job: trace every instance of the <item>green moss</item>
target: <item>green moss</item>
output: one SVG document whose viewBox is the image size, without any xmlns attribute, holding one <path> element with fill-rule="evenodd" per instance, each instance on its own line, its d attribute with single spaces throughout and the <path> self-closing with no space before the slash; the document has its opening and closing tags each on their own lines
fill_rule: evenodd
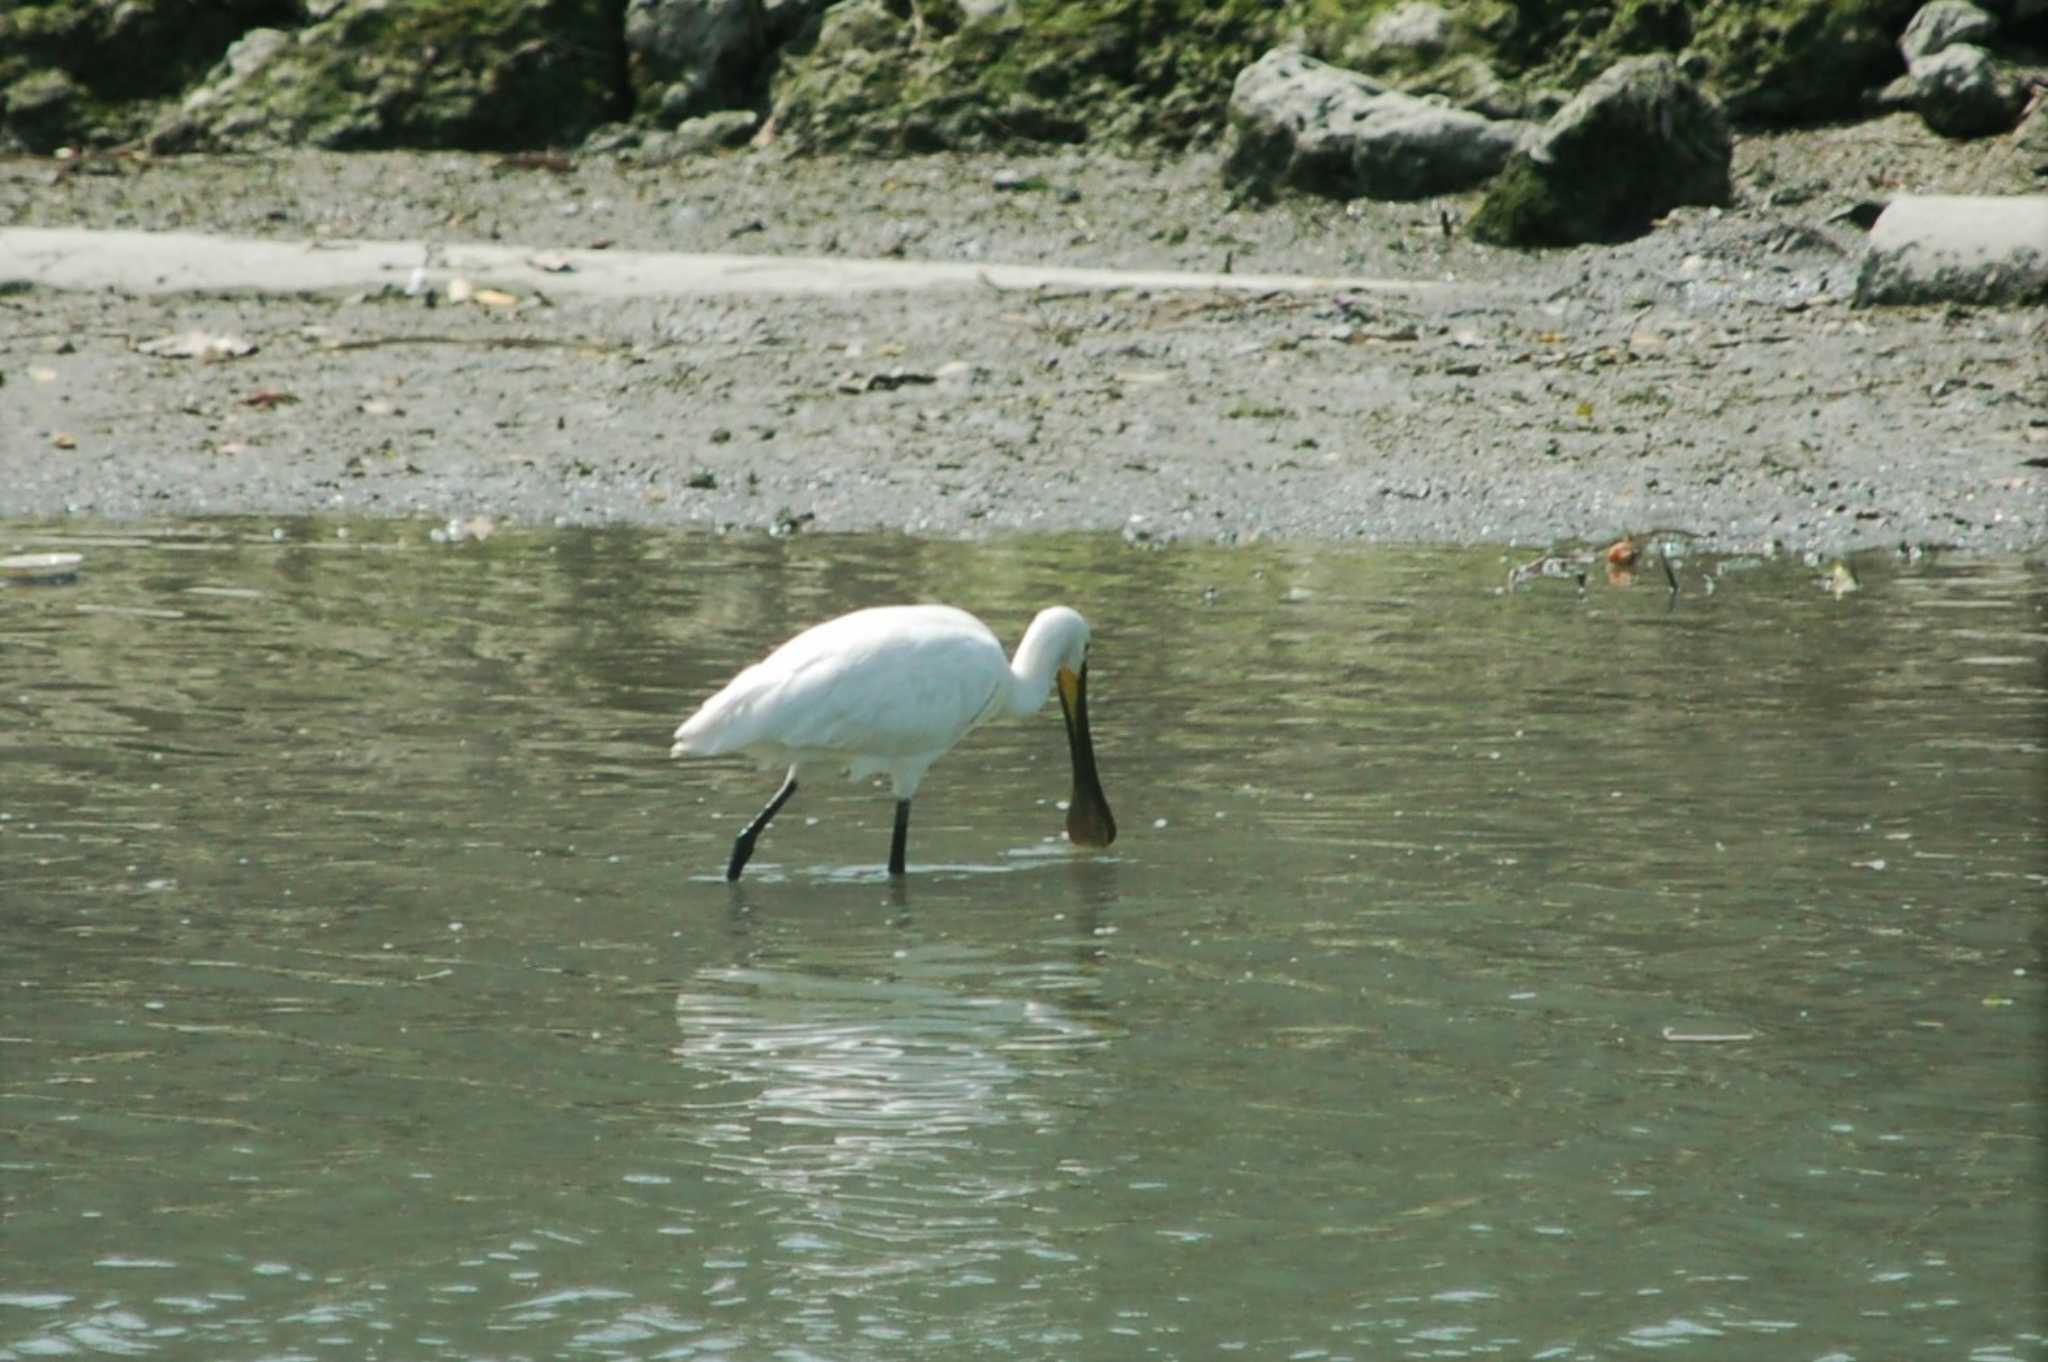
<svg viewBox="0 0 2048 1362">
<path fill-rule="evenodd" d="M 101 103 L 169 96 L 205 73 L 238 35 L 252 27 L 296 23 L 300 10 L 292 0 L 128 0 L 116 5 L 89 0 L 48 0 L 20 5 L 0 17 L 0 51 L 13 61 L 64 71 L 88 89 Z"/>
<path fill-rule="evenodd" d="M 1808 122 L 1854 114 L 1862 92 L 1881 84 L 1904 69 L 1894 40 L 1919 7 L 1919 0 L 1777 0 L 1773 3 L 1711 5 L 1698 21 L 1695 45 L 1709 65 L 1707 76 L 1735 118 L 1759 122 Z"/>
<path fill-rule="evenodd" d="M 1016 6 L 981 19 L 965 19 L 949 8 L 943 22 L 920 10 L 922 41 L 907 15 L 892 28 L 886 50 L 869 50 L 855 64 L 840 44 L 849 34 L 822 39 L 816 51 L 791 63 L 775 87 L 779 123 L 795 145 L 815 149 L 842 147 L 906 150 L 929 144 L 957 147 L 1029 141 L 1076 141 L 1115 129 L 1150 142 L 1180 145 L 1219 133 L 1235 74 L 1282 38 L 1288 10 L 1255 0 L 1202 4 L 1189 0 L 1023 0 Z M 867 24 L 880 6 L 860 6 Z"/>
<path fill-rule="evenodd" d="M 1485 197 L 1469 221 L 1466 231 L 1474 240 L 1489 244 L 1513 246 L 1563 243 L 1551 232 L 1563 208 L 1549 185 L 1536 173 L 1524 158 L 1515 157 L 1489 185 Z"/>
<path fill-rule="evenodd" d="M 551 0 L 539 5 L 510 0 L 416 0 L 400 6 L 346 5 L 316 28 L 317 40 L 296 44 L 234 93 L 212 115 L 259 126 L 273 139 L 344 149 L 419 146 L 495 149 L 564 144 L 623 111 L 623 0 Z"/>
</svg>

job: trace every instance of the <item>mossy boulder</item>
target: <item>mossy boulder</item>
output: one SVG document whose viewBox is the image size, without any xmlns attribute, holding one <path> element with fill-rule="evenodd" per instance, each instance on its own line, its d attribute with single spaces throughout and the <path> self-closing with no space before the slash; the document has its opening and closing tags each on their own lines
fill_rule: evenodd
<svg viewBox="0 0 2048 1362">
<path fill-rule="evenodd" d="M 1920 6 L 1920 0 L 1775 0 L 1769 3 L 1703 5 L 1692 40 L 1694 59 L 1688 66 L 1718 96 L 1731 118 L 1747 123 L 1806 123 L 1856 115 L 1865 91 L 1881 86 L 1905 69 L 1896 41 Z"/>
<path fill-rule="evenodd" d="M 432 146 L 482 150 L 570 144 L 626 108 L 622 27 L 616 0 L 341 0 L 324 19 L 252 51 L 243 44 L 151 131 L 152 144 L 162 150 L 307 144 L 336 149 Z"/>
<path fill-rule="evenodd" d="M 1311 50 L 1412 93 L 1437 93 L 1496 118 L 1553 112 L 1555 92 L 1578 90 L 1618 60 L 1640 55 L 1670 54 L 1719 98 L 1732 118 L 1755 123 L 1797 123 L 1856 115 L 1864 92 L 1903 70 L 1894 42 L 1918 8 L 1921 0 L 1724 0 L 1703 4 L 1674 0 L 1624 0 L 1612 4 L 1561 5 L 1493 0 L 1436 6 L 1420 0 L 1389 6 L 1326 0 L 1308 7 Z"/>
<path fill-rule="evenodd" d="M 1721 204 L 1731 197 L 1732 135 L 1719 103 L 1683 75 L 1669 56 L 1646 56 L 1620 61 L 1574 97 L 1523 150 L 1517 152 L 1490 186 L 1468 229 L 1475 240 L 1522 246 L 1622 240 L 1646 231 L 1655 218 L 1682 204 Z"/>
<path fill-rule="evenodd" d="M 1220 134 L 1232 80 L 1270 44 L 1284 11 L 1252 0 L 1205 4 L 1189 0 L 1020 0 L 1004 5 L 898 0 L 848 0 L 827 10 L 809 46 L 787 52 L 773 86 L 773 118 L 780 134 L 798 148 L 912 151 L 1041 142 L 1117 140 L 1181 146 Z"/>
<path fill-rule="evenodd" d="M 253 25 L 292 21 L 300 13 L 296 0 L 29 0 L 25 3 L 0 3 L 0 147 L 12 144 L 38 152 L 64 144 L 109 144 L 135 137 L 151 115 L 154 101 L 175 95 L 214 65 L 232 41 Z"/>
</svg>

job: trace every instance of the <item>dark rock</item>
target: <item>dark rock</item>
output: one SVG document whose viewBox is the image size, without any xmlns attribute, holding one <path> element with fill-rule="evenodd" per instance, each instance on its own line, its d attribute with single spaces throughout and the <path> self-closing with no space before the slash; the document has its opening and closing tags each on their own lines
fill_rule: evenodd
<svg viewBox="0 0 2048 1362">
<path fill-rule="evenodd" d="M 1913 63 L 1909 70 L 1914 88 L 1913 104 L 1930 129 L 1947 137 L 1968 138 L 2004 132 L 2013 126 L 2027 102 L 2027 87 L 2012 73 L 1997 63 L 1985 49 L 1968 43 L 1954 43 Z"/>
<path fill-rule="evenodd" d="M 1309 58 L 1289 48 L 1270 53 L 1239 74 L 1230 104 L 1230 140 L 1223 173 L 1230 182 L 1264 193 L 1281 186 L 1341 198 L 1408 199 L 1469 188 L 1500 170 L 1526 128 L 1385 89 L 1368 77 Z"/>
<path fill-rule="evenodd" d="M 109 143 L 135 136 L 151 116 L 150 102 L 173 95 L 212 66 L 235 37 L 252 25 L 291 20 L 299 14 L 297 0 L 42 0 L 38 3 L 0 0 L 0 91 L 36 79 L 0 113 L 0 147 L 11 141 L 35 149 L 51 145 Z M 31 126 L 20 121 L 24 110 Z"/>
<path fill-rule="evenodd" d="M 76 139 L 79 123 L 79 110 L 86 93 L 85 88 L 62 70 L 50 69 L 25 76 L 0 91 L 0 117 L 10 138 L 31 153 L 46 154 Z"/>
<path fill-rule="evenodd" d="M 757 95 L 759 65 L 767 52 L 768 22 L 762 0 L 627 0 L 624 34 L 629 75 L 640 109 L 657 111 L 657 121 L 668 127 L 709 111 L 747 104 Z"/>
<path fill-rule="evenodd" d="M 2048 180 L 2048 98 L 2035 100 L 2028 112 L 2013 130 L 2010 139 L 2012 151 L 2026 173 L 2039 179 Z"/>
<path fill-rule="evenodd" d="M 726 110 L 682 121 L 670 132 L 650 132 L 641 147 L 637 158 L 644 164 L 661 164 L 689 157 L 709 154 L 743 145 L 754 135 L 760 124 L 759 116 L 748 110 Z"/>
<path fill-rule="evenodd" d="M 1732 141 L 1727 121 L 1715 100 L 1681 74 L 1670 57 L 1635 57 L 1616 64 L 1580 93 L 1513 157 L 1492 185 L 1469 227 L 1474 238 L 1506 245 L 1556 245 L 1625 239 L 1644 232 L 1655 218 L 1681 204 L 1719 205 L 1729 200 Z"/>
</svg>

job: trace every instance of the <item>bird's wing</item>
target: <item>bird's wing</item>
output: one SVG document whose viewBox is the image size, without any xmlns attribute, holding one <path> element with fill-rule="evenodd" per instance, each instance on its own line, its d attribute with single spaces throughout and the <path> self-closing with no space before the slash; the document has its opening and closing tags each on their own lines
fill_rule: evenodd
<svg viewBox="0 0 2048 1362">
<path fill-rule="evenodd" d="M 892 757 L 942 753 L 984 716 L 1009 673 L 999 645 L 983 625 L 963 613 L 932 606 L 857 612 L 809 629 L 736 677 L 677 730 L 678 749 L 700 755 L 716 755 L 759 746 Z"/>
<path fill-rule="evenodd" d="M 997 648 L 992 669 L 988 658 L 956 638 L 894 638 L 867 642 L 855 651 L 812 660 L 778 681 L 771 709 L 777 714 L 775 741 L 793 749 L 842 751 L 880 757 L 898 757 L 940 753 L 953 745 L 982 717 L 1007 671 Z"/>
</svg>

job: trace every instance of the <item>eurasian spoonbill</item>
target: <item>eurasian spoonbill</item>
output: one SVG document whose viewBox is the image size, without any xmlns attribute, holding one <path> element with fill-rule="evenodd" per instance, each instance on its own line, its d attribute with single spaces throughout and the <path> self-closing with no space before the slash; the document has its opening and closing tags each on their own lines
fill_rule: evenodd
<svg viewBox="0 0 2048 1362">
<path fill-rule="evenodd" d="M 1114 841 L 1116 827 L 1097 773 L 1086 707 L 1088 627 L 1081 614 L 1060 605 L 1036 615 L 1010 661 L 992 632 L 974 616 L 949 606 L 919 605 L 863 609 L 808 628 L 738 675 L 677 728 L 671 756 L 742 753 L 788 773 L 778 793 L 735 839 L 725 879 L 737 880 L 753 851 L 757 837 L 797 789 L 800 775 L 812 767 L 842 767 L 853 779 L 887 775 L 897 802 L 888 873 L 903 876 L 910 801 L 929 767 L 973 728 L 994 717 L 1036 713 L 1057 683 L 1069 739 L 1074 778 L 1066 831 L 1074 844 L 1100 848 Z"/>
</svg>

